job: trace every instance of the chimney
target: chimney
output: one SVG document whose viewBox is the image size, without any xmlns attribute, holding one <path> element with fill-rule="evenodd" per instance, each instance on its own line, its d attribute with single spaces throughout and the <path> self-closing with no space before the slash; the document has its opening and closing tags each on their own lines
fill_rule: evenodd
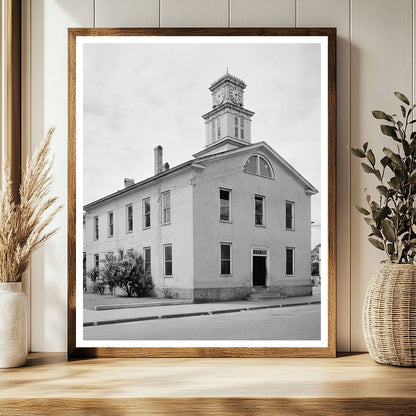
<svg viewBox="0 0 416 416">
<path fill-rule="evenodd" d="M 161 145 L 158 145 L 158 146 L 154 148 L 154 174 L 156 175 L 162 172 L 163 168 L 163 149 Z"/>
<path fill-rule="evenodd" d="M 130 187 L 131 186 L 135 184 L 134 179 L 129 178 L 125 178 L 124 181 L 124 188 Z"/>
<path fill-rule="evenodd" d="M 166 162 L 163 166 L 163 171 L 165 171 L 169 170 L 170 166 L 169 163 Z"/>
</svg>

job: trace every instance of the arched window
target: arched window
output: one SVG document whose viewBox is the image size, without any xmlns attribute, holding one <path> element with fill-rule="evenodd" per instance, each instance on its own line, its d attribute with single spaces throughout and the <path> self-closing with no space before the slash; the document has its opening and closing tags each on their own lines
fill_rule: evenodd
<svg viewBox="0 0 416 416">
<path fill-rule="evenodd" d="M 259 155 L 252 155 L 247 161 L 244 167 L 244 171 L 248 173 L 252 173 L 253 174 L 270 178 L 273 178 L 273 172 L 270 163 L 266 159 Z"/>
</svg>

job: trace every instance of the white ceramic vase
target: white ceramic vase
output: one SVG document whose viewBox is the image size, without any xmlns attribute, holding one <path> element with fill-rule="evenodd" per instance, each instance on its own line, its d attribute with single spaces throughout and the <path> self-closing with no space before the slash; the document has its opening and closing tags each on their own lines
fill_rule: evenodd
<svg viewBox="0 0 416 416">
<path fill-rule="evenodd" d="M 13 282 L 8 283 L 0 283 L 0 368 L 6 368 L 23 366 L 26 362 L 28 353 L 27 348 L 27 303 L 26 296 L 23 292 L 21 282 Z"/>
</svg>

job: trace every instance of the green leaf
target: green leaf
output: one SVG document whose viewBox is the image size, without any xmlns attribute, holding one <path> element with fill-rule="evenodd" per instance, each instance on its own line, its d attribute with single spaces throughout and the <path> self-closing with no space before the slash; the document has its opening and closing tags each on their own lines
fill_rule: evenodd
<svg viewBox="0 0 416 416">
<path fill-rule="evenodd" d="M 368 143 L 369 142 L 365 142 L 363 145 L 363 149 L 365 153 L 367 151 Z"/>
<path fill-rule="evenodd" d="M 372 166 L 374 166 L 375 162 L 375 158 L 374 154 L 371 149 L 369 151 L 368 149 L 367 155 L 367 159 L 368 159 Z"/>
<path fill-rule="evenodd" d="M 394 245 L 392 244 L 387 244 L 387 250 L 389 255 L 392 255 L 394 252 Z"/>
<path fill-rule="evenodd" d="M 391 187 L 397 190 L 401 187 L 400 186 L 401 181 L 396 177 L 392 177 L 390 181 L 388 183 Z"/>
<path fill-rule="evenodd" d="M 416 179 L 416 168 L 409 176 L 409 182 L 410 182 Z"/>
<path fill-rule="evenodd" d="M 379 179 L 379 181 L 383 180 L 381 178 L 381 174 L 379 170 L 375 170 L 374 172 L 375 176 Z"/>
<path fill-rule="evenodd" d="M 356 209 L 361 213 L 364 215 L 370 215 L 370 212 L 368 211 L 364 208 L 357 206 L 356 205 Z"/>
<path fill-rule="evenodd" d="M 390 149 L 384 146 L 383 151 L 396 165 L 401 166 L 402 166 L 402 161 L 399 155 L 395 153 Z"/>
<path fill-rule="evenodd" d="M 383 238 L 382 234 L 381 233 L 375 226 L 371 226 L 371 229 L 374 235 L 379 238 Z"/>
<path fill-rule="evenodd" d="M 403 118 L 404 117 L 406 117 L 406 110 L 404 106 L 400 105 L 401 110 Z"/>
<path fill-rule="evenodd" d="M 380 160 L 380 164 L 381 163 L 383 167 L 385 167 L 389 164 L 390 160 L 390 158 L 386 156 L 384 157 Z"/>
<path fill-rule="evenodd" d="M 414 124 L 416 122 L 416 118 L 415 120 L 410 121 L 408 124 Z"/>
<path fill-rule="evenodd" d="M 385 236 L 388 241 L 393 242 L 396 240 L 396 234 L 394 229 L 390 221 L 386 219 L 384 219 L 381 224 L 383 235 Z"/>
<path fill-rule="evenodd" d="M 410 105 L 410 103 L 407 97 L 403 94 L 399 92 L 394 92 L 394 94 L 397 98 L 403 102 L 408 105 Z"/>
<path fill-rule="evenodd" d="M 365 154 L 361 149 L 355 148 L 351 148 L 350 150 L 353 155 L 360 158 L 365 158 Z"/>
<path fill-rule="evenodd" d="M 379 110 L 375 110 L 371 112 L 376 119 L 383 119 L 392 122 L 394 122 L 393 118 L 389 115 L 388 115 L 384 112 Z"/>
<path fill-rule="evenodd" d="M 361 165 L 363 169 L 366 173 L 374 173 L 374 172 L 373 168 L 372 168 L 368 165 L 364 163 L 361 163 Z"/>
<path fill-rule="evenodd" d="M 368 239 L 371 244 L 377 248 L 383 251 L 384 251 L 384 246 L 382 242 L 378 239 L 374 237 L 369 237 Z"/>
<path fill-rule="evenodd" d="M 388 188 L 383 185 L 379 185 L 381 186 L 377 186 L 376 188 L 379 192 L 381 194 L 385 196 L 387 196 Z"/>
<path fill-rule="evenodd" d="M 386 206 L 382 208 L 375 218 L 377 223 L 379 224 L 389 215 L 391 211 L 389 207 L 387 206 Z"/>
<path fill-rule="evenodd" d="M 402 143 L 404 152 L 406 156 L 409 156 L 410 152 L 410 148 L 408 142 L 405 140 L 403 140 Z"/>
<path fill-rule="evenodd" d="M 373 218 L 367 217 L 369 218 L 364 218 L 364 220 L 369 226 L 373 226 L 371 225 L 375 226 L 376 224 L 376 223 Z"/>
<path fill-rule="evenodd" d="M 386 135 L 392 137 L 394 140 L 399 141 L 400 141 L 397 136 L 397 129 L 394 127 L 387 125 L 381 125 L 380 127 L 382 132 Z"/>
</svg>

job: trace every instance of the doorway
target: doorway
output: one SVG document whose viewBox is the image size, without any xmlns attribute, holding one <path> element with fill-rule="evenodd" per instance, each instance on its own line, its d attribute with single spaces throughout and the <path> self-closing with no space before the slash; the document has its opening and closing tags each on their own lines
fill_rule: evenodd
<svg viewBox="0 0 416 416">
<path fill-rule="evenodd" d="M 253 286 L 260 286 L 265 287 L 267 283 L 267 278 L 268 272 L 267 268 L 268 264 L 267 254 L 267 250 L 263 249 L 252 249 L 252 282 Z"/>
</svg>

